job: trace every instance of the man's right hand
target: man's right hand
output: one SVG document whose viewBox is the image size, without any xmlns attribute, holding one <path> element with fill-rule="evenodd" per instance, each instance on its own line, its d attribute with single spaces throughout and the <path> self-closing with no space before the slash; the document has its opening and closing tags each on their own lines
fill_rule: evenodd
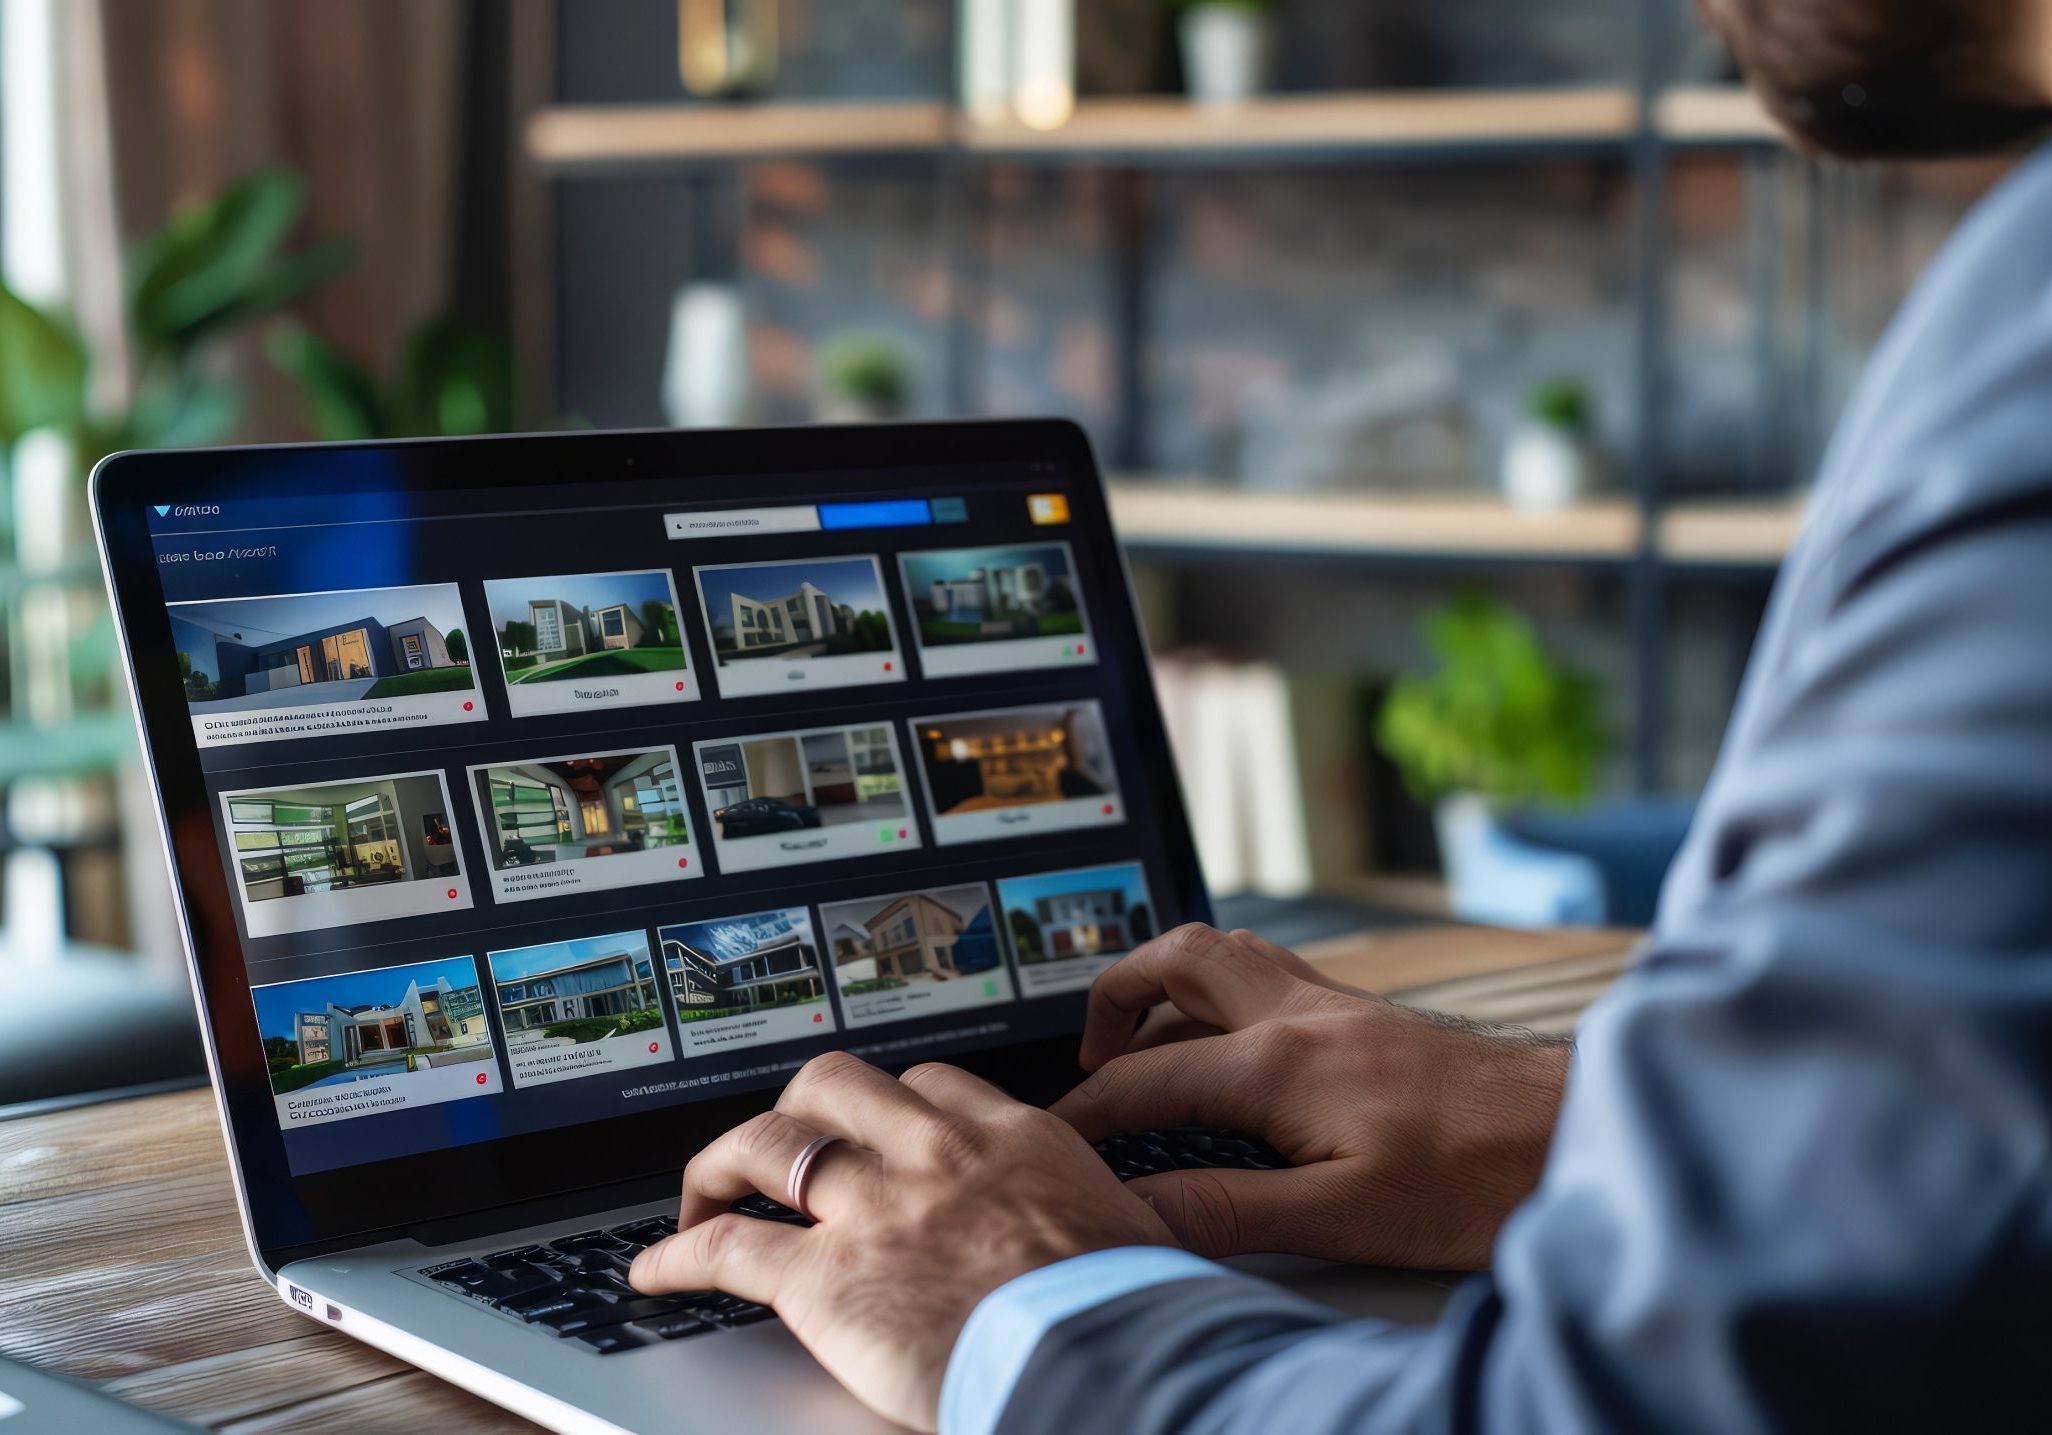
<svg viewBox="0 0 2052 1435">
<path fill-rule="evenodd" d="M 1301 958 L 1252 934 L 1188 925 L 1146 944 L 1103 973 L 1092 987 L 1081 1061 L 1092 1076 L 1052 1108 L 1092 1143 L 1118 1133 L 1187 1125 L 1226 1127 L 1263 1138 L 1294 1163 L 1284 1171 L 1197 1170 L 1146 1177 L 1131 1182 L 1187 1247 L 1208 1256 L 1282 1251 L 1350 1262 L 1468 1270 L 1486 1265 L 1500 1225 L 1537 1183 L 1560 1105 L 1571 1049 L 1566 1043 L 1481 1028 L 1405 1008 L 1331 981 Z"/>
</svg>

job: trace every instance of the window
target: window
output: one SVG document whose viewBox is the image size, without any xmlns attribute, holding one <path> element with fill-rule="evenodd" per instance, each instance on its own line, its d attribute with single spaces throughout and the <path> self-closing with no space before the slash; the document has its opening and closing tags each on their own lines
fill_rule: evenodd
<svg viewBox="0 0 2052 1435">
<path fill-rule="evenodd" d="M 561 789 L 534 781 L 494 776 L 490 780 L 492 806 L 501 842 L 516 838 L 532 846 L 553 846 L 570 840 L 571 832 L 567 801 Z"/>
<path fill-rule="evenodd" d="M 620 637 L 625 635 L 625 614 L 623 609 L 614 608 L 605 611 L 601 616 L 601 630 L 606 637 Z"/>
</svg>

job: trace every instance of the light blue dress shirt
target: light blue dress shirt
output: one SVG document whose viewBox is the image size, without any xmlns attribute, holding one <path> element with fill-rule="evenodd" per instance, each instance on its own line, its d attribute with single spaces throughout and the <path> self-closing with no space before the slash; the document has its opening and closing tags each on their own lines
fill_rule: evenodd
<svg viewBox="0 0 2052 1435">
<path fill-rule="evenodd" d="M 944 1435 L 1231 1432 L 2046 1429 L 2052 1417 L 2052 758 L 2052 151 L 2025 164 L 1970 217 L 1902 310 L 1842 420 L 1803 535 L 1784 568 L 1713 778 L 1639 961 L 1586 1017 L 1544 1180 L 1500 1234 L 1492 1272 L 1465 1285 L 1435 1327 L 1352 1321 L 1225 1268 L 1156 1250 L 1099 1252 L 1017 1279 L 982 1302 L 960 1337 L 945 1381 Z"/>
</svg>

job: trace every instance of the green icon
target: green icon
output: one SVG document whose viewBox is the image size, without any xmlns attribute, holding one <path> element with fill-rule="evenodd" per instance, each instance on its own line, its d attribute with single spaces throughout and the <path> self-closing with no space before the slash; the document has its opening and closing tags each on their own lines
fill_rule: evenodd
<svg viewBox="0 0 2052 1435">
<path fill-rule="evenodd" d="M 984 995 L 987 997 L 996 997 L 998 994 L 998 984 L 993 980 L 988 980 L 984 985 Z"/>
<path fill-rule="evenodd" d="M 879 836 L 881 842 L 886 843 L 892 841 L 892 830 L 888 827 L 880 829 Z"/>
</svg>

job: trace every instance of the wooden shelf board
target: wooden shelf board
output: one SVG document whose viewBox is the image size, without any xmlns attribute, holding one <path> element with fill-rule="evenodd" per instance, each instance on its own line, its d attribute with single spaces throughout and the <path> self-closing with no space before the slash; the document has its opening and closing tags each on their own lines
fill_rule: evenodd
<svg viewBox="0 0 2052 1435">
<path fill-rule="evenodd" d="M 1623 141 L 1633 135 L 1638 109 L 1631 91 L 1621 87 L 1520 90 L 1440 90 L 1273 96 L 1234 106 L 1200 106 L 1172 96 L 1083 100 L 1065 124 L 1042 130 L 1014 121 L 968 121 L 963 130 L 970 149 L 1023 153 L 1151 152 L 1188 154 L 1286 148 L 1412 146 Z"/>
<path fill-rule="evenodd" d="M 1121 537 L 1128 545 L 1229 550 L 1331 552 L 1390 555 L 1454 555 L 1606 560 L 1623 560 L 1637 552 L 1640 526 L 1635 504 L 1625 498 L 1599 500 L 1562 513 L 1531 515 L 1515 512 L 1491 496 L 1425 497 L 1366 495 L 1283 495 L 1159 481 L 1123 481 L 1112 484 L 1112 511 Z"/>
<path fill-rule="evenodd" d="M 679 160 L 934 151 L 950 142 L 953 122 L 949 107 L 939 102 L 748 105 L 548 106 L 531 115 L 525 137 L 530 157 L 553 167 Z"/>
<path fill-rule="evenodd" d="M 1738 85 L 1722 86 L 1684 86 L 1669 89 L 1660 95 L 1655 112 L 1655 126 L 1664 138 L 1679 143 L 1786 143 L 1786 136 L 1752 92 Z"/>
<path fill-rule="evenodd" d="M 1669 505 L 1659 521 L 1659 548 L 1664 559 L 1670 563 L 1712 566 L 1722 564 L 1778 564 L 1787 554 L 1801 526 L 1806 506 L 1803 501 L 1778 498 L 1762 500 L 1698 501 Z"/>
</svg>

